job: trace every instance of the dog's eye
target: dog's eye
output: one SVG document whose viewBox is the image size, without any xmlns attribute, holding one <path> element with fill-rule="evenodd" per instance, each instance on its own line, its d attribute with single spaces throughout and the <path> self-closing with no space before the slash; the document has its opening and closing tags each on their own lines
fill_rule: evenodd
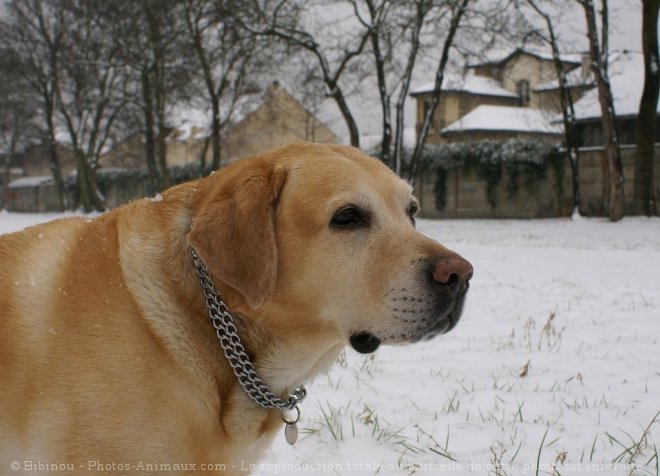
<svg viewBox="0 0 660 476">
<path fill-rule="evenodd" d="M 418 206 L 417 202 L 411 202 L 408 208 L 407 213 L 414 227 L 415 223 L 415 216 L 418 211 Z"/>
<path fill-rule="evenodd" d="M 349 205 L 338 210 L 333 216 L 330 223 L 330 227 L 338 229 L 354 229 L 368 226 L 370 217 L 368 212 L 354 205 Z"/>
</svg>

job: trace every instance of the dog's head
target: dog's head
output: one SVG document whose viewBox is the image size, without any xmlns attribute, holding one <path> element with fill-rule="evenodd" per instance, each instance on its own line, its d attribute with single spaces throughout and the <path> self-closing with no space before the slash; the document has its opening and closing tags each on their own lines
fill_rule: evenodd
<svg viewBox="0 0 660 476">
<path fill-rule="evenodd" d="M 261 316 L 284 333 L 301 338 L 319 332 L 328 333 L 363 353 L 372 352 L 382 343 L 394 344 L 416 342 L 449 331 L 459 320 L 473 267 L 463 258 L 417 231 L 413 220 L 418 207 L 410 186 L 380 162 L 351 147 L 298 144 L 240 161 L 202 181 L 196 194 L 189 240 L 221 286 L 231 294 L 231 307 L 247 315 Z"/>
</svg>

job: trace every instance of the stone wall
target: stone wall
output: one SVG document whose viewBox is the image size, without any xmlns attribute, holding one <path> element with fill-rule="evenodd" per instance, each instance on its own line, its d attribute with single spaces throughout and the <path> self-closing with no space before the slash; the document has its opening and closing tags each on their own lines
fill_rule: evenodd
<svg viewBox="0 0 660 476">
<path fill-rule="evenodd" d="M 496 191 L 495 208 L 491 207 L 486 198 L 486 183 L 478 178 L 474 170 L 452 169 L 447 171 L 446 186 L 446 206 L 441 210 L 437 210 L 434 189 L 437 178 L 435 171 L 426 172 L 417 182 L 415 191 L 422 209 L 421 216 L 431 218 L 521 218 L 525 219 L 567 216 L 572 212 L 572 187 L 569 163 L 565 163 L 562 181 L 563 194 L 559 195 L 555 174 L 552 170 L 546 170 L 546 179 L 537 183 L 532 188 L 526 187 L 521 183 L 517 195 L 509 197 L 506 189 L 507 177 L 505 172 Z M 579 174 L 581 197 L 581 213 L 586 216 L 602 216 L 606 215 L 602 197 L 603 175 L 601 158 L 602 148 L 594 147 L 580 150 Z M 621 152 L 624 169 L 625 210 L 627 215 L 634 215 L 636 211 L 633 204 L 634 166 L 635 146 L 621 146 Z M 655 177 L 656 193 L 660 198 L 660 143 L 656 148 Z"/>
<path fill-rule="evenodd" d="M 586 215 L 605 215 L 605 210 L 602 198 L 603 177 L 602 162 L 602 147 L 590 147 L 581 149 L 579 156 L 579 171 L 582 213 Z M 627 214 L 635 214 L 633 200 L 635 145 L 624 145 L 620 147 L 623 165 L 624 177 L 625 210 Z M 655 174 L 656 196 L 660 197 L 660 144 L 656 144 L 655 155 Z"/>
<path fill-rule="evenodd" d="M 477 176 L 476 170 L 456 168 L 447 171 L 446 184 L 446 204 L 442 210 L 437 210 L 434 189 L 437 178 L 435 171 L 426 172 L 416 185 L 415 194 L 420 201 L 421 211 L 420 216 L 427 218 L 509 218 L 526 219 L 565 216 L 571 213 L 571 189 L 568 170 L 566 170 L 563 179 L 563 195 L 558 194 L 554 171 L 546 170 L 546 180 L 531 187 L 525 186 L 521 179 L 517 193 L 510 197 L 506 189 L 508 177 L 504 172 L 495 194 L 495 208 L 490 205 L 486 197 L 486 183 Z"/>
</svg>

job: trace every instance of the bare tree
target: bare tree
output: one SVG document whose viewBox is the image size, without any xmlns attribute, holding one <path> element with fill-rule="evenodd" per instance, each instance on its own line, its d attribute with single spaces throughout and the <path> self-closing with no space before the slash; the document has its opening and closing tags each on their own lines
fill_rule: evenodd
<svg viewBox="0 0 660 476">
<path fill-rule="evenodd" d="M 166 140 L 169 130 L 167 126 L 166 111 L 169 94 L 172 90 L 173 79 L 179 71 L 172 67 L 177 63 L 174 57 L 178 51 L 180 36 L 184 31 L 177 22 L 179 11 L 175 0 L 143 0 L 143 13 L 146 26 L 151 63 L 151 67 L 147 73 L 151 73 L 154 114 L 156 122 L 156 156 L 160 171 L 160 189 L 168 188 L 170 183 L 169 172 L 167 166 L 167 147 Z"/>
<path fill-rule="evenodd" d="M 541 8 L 536 0 L 527 0 L 527 2 L 534 10 L 545 22 L 547 35 L 537 32 L 538 36 L 544 40 L 551 48 L 554 66 L 559 88 L 559 94 L 560 106 L 562 114 L 562 121 L 564 129 L 564 145 L 568 154 L 569 163 L 571 168 L 572 187 L 573 195 L 573 206 L 574 210 L 579 210 L 581 201 L 580 194 L 578 166 L 579 157 L 576 146 L 574 133 L 575 117 L 574 104 L 571 89 L 568 83 L 566 69 L 561 59 L 559 45 L 552 16 Z"/>
<path fill-rule="evenodd" d="M 660 88 L 660 71 L 657 24 L 660 6 L 660 0 L 642 0 L 642 43 L 644 58 L 645 81 L 640 102 L 637 129 L 637 142 L 634 183 L 634 200 L 637 208 L 637 212 L 649 216 L 658 213 L 657 200 L 654 183 L 655 176 L 654 163 L 655 157 L 654 153 L 657 121 L 657 107 Z"/>
<path fill-rule="evenodd" d="M 609 17 L 607 0 L 601 0 L 600 23 L 600 42 L 597 21 L 596 8 L 593 0 L 577 0 L 584 10 L 587 28 L 591 66 L 596 82 L 601 111 L 604 142 L 603 148 L 604 189 L 603 198 L 607 206 L 607 210 L 610 221 L 618 221 L 623 218 L 625 209 L 623 170 L 615 124 L 616 117 L 608 72 L 609 38 Z"/>
<path fill-rule="evenodd" d="M 363 0 L 368 14 L 365 19 L 360 10 L 361 6 L 357 0 L 351 0 L 356 17 L 366 29 L 370 44 L 375 68 L 381 106 L 382 128 L 382 135 L 380 159 L 386 164 L 390 165 L 390 153 L 392 138 L 391 111 L 391 92 L 387 85 L 386 60 L 392 58 L 395 40 L 391 37 L 396 36 L 390 27 L 388 14 L 394 7 L 393 2 L 386 0 Z"/>
<path fill-rule="evenodd" d="M 403 151 L 404 143 L 404 113 L 405 103 L 408 96 L 413 70 L 417 60 L 418 53 L 420 49 L 421 36 L 422 28 L 431 9 L 431 2 L 424 0 L 414 1 L 414 12 L 410 26 L 410 49 L 404 69 L 401 86 L 399 92 L 395 108 L 395 131 L 393 165 L 395 172 L 400 176 L 402 172 Z"/>
<path fill-rule="evenodd" d="M 65 207 L 64 184 L 57 150 L 55 117 L 57 104 L 57 90 L 61 66 L 60 62 L 64 37 L 67 27 L 63 10 L 58 0 L 46 2 L 39 0 L 12 0 L 6 4 L 7 17 L 2 21 L 2 35 L 5 45 L 22 59 L 18 71 L 37 97 L 45 125 L 45 141 L 48 152 L 48 159 L 59 202 L 59 208 L 63 211 Z"/>
<path fill-rule="evenodd" d="M 250 85 L 247 76 L 253 66 L 253 60 L 256 51 L 260 50 L 256 37 L 240 27 L 231 13 L 232 9 L 241 8 L 237 2 L 229 0 L 220 1 L 212 0 L 186 0 L 184 6 L 188 37 L 191 49 L 195 54 L 199 65 L 207 100 L 211 105 L 212 116 L 211 123 L 212 169 L 216 169 L 220 166 L 221 154 L 221 129 L 230 119 L 237 102 Z M 221 102 L 228 98 L 225 118 L 221 117 Z M 205 164 L 206 150 L 201 155 L 202 169 Z"/>
<path fill-rule="evenodd" d="M 96 170 L 99 164 L 99 158 L 117 119 L 126 102 L 123 87 L 124 76 L 122 65 L 118 62 L 119 48 L 111 33 L 107 23 L 109 19 L 103 2 L 91 2 L 87 0 L 66 2 L 67 33 L 64 41 L 65 47 L 61 59 L 61 72 L 57 86 L 58 111 L 66 130 L 77 161 L 77 172 L 78 194 L 80 205 L 87 211 L 94 209 L 100 211 L 105 208 L 105 200 L 98 187 L 96 179 Z"/>
<path fill-rule="evenodd" d="M 0 49 L 0 101 L 0 157 L 2 161 L 0 165 L 0 209 L 5 208 L 6 188 L 9 184 L 11 175 L 11 165 L 17 154 L 24 149 L 28 144 L 37 139 L 40 133 L 33 120 L 36 114 L 34 94 L 25 80 L 19 73 L 22 67 L 21 60 L 13 51 Z"/>
<path fill-rule="evenodd" d="M 380 147 L 380 159 L 392 167 L 397 173 L 401 174 L 401 161 L 403 146 L 404 119 L 403 114 L 412 76 L 421 42 L 421 32 L 427 21 L 430 11 L 442 4 L 433 0 L 411 0 L 403 1 L 381 0 L 351 0 L 355 14 L 361 24 L 367 29 L 372 60 L 375 69 L 381 108 L 382 126 L 382 137 Z M 396 122 L 392 127 L 392 99 L 398 89 L 398 96 L 395 105 Z M 404 51 L 408 53 L 404 58 Z"/>
<path fill-rule="evenodd" d="M 329 49 L 324 49 L 321 43 L 321 36 L 318 32 L 309 30 L 301 23 L 301 15 L 311 5 L 290 0 L 279 0 L 275 2 L 260 2 L 253 0 L 249 20 L 243 16 L 239 17 L 244 28 L 253 33 L 279 39 L 287 45 L 292 48 L 308 52 L 315 60 L 321 79 L 326 86 L 328 95 L 334 100 L 348 128 L 351 146 L 360 147 L 359 129 L 347 101 L 346 96 L 340 81 L 347 71 L 349 64 L 361 54 L 369 38 L 367 29 L 361 29 L 355 34 L 342 32 L 332 40 L 338 44 Z"/>
<path fill-rule="evenodd" d="M 167 137 L 170 131 L 168 120 L 168 108 L 181 99 L 187 97 L 195 68 L 191 66 L 190 58 L 195 53 L 185 49 L 186 45 L 183 39 L 186 29 L 182 3 L 176 0 L 116 0 L 106 3 L 108 9 L 113 8 L 115 13 L 114 28 L 118 31 L 115 35 L 120 46 L 121 62 L 125 65 L 131 86 L 127 89 L 130 101 L 130 109 L 139 119 L 144 136 L 145 158 L 153 192 L 166 188 L 169 183 L 169 172 L 167 166 Z"/>
<path fill-rule="evenodd" d="M 424 116 L 423 122 L 417 137 L 416 144 L 411 158 L 410 171 L 411 177 L 415 178 L 418 174 L 419 163 L 428 134 L 432 118 L 439 103 L 445 73 L 445 69 L 449 60 L 449 54 L 453 44 L 455 36 L 470 0 L 457 0 L 449 2 L 451 8 L 451 14 L 450 21 L 442 49 L 442 53 L 436 69 L 434 89 L 431 96 L 430 105 Z"/>
</svg>

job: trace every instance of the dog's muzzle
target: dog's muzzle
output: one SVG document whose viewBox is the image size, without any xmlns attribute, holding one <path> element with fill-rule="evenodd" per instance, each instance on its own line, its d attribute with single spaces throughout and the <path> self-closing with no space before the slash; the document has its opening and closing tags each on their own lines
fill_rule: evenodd
<svg viewBox="0 0 660 476">
<path fill-rule="evenodd" d="M 350 343 L 355 351 L 365 354 L 373 352 L 380 346 L 382 341 L 394 343 L 417 342 L 423 340 L 428 340 L 440 334 L 447 333 L 455 327 L 461 316 L 466 295 L 469 288 L 469 282 L 473 275 L 473 269 L 471 263 L 456 254 L 452 253 L 442 255 L 432 259 L 423 272 L 427 282 L 427 293 L 431 296 L 432 308 L 428 310 L 424 317 L 420 317 L 418 322 L 412 323 L 409 316 L 416 315 L 420 316 L 420 309 L 407 309 L 409 310 L 394 309 L 395 312 L 409 313 L 397 316 L 414 327 L 402 330 L 400 334 L 377 335 L 367 330 L 362 330 L 351 335 Z M 415 301 L 415 298 L 405 297 L 403 301 Z"/>
</svg>

